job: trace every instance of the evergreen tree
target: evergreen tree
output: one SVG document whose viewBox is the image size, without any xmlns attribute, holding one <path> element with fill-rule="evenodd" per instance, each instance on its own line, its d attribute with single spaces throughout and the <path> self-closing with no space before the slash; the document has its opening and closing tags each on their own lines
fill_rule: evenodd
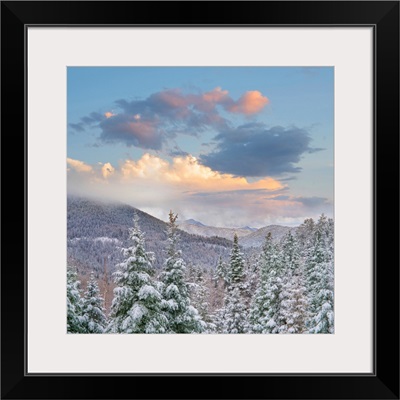
<svg viewBox="0 0 400 400">
<path fill-rule="evenodd" d="M 279 332 L 282 333 L 302 333 L 305 329 L 305 323 L 308 305 L 305 291 L 303 273 L 300 260 L 300 251 L 298 243 L 295 236 L 294 237 L 290 230 L 283 240 L 282 249 L 282 260 L 283 264 L 282 277 L 282 289 L 280 295 Z"/>
<path fill-rule="evenodd" d="M 327 218 L 323 213 L 318 220 L 316 226 L 316 230 L 320 235 L 322 239 L 323 245 L 325 249 L 327 258 L 329 260 L 333 259 L 334 249 L 334 229 L 333 220 Z"/>
<path fill-rule="evenodd" d="M 223 320 L 222 328 L 224 333 L 231 333 L 236 334 L 241 333 L 245 333 L 247 329 L 247 310 L 245 306 L 244 291 L 244 264 L 243 255 L 240 251 L 237 233 L 234 237 L 233 247 L 231 252 L 229 268 L 227 273 L 229 283 L 226 292 L 225 299 L 224 310 L 219 313 Z"/>
<path fill-rule="evenodd" d="M 86 333 L 103 333 L 107 322 L 103 307 L 104 299 L 100 295 L 99 287 L 94 277 L 94 273 L 92 271 L 89 281 L 87 285 L 87 289 L 84 295 L 83 302 L 82 313 L 83 311 L 83 322 L 84 328 Z"/>
<path fill-rule="evenodd" d="M 211 316 L 212 320 L 213 332 L 218 333 L 227 333 L 224 331 L 225 317 L 226 311 L 225 307 L 221 306 L 223 307 L 216 309 L 212 315 Z"/>
<path fill-rule="evenodd" d="M 297 238 L 300 245 L 302 249 L 308 248 L 312 245 L 315 232 L 315 223 L 313 219 L 309 218 L 304 220 L 303 224 L 300 225 L 297 230 L 296 233 Z"/>
<path fill-rule="evenodd" d="M 298 243 L 295 236 L 289 231 L 287 235 L 284 237 L 282 247 L 282 261 L 284 268 L 294 274 L 297 274 L 300 264 L 300 252 L 299 248 Z"/>
<path fill-rule="evenodd" d="M 165 333 L 167 322 L 166 318 L 162 311 L 162 296 L 159 290 L 159 284 L 151 278 L 154 274 L 153 261 L 153 253 L 145 252 L 145 245 L 144 236 L 139 227 L 138 218 L 137 214 L 134 215 L 134 225 L 129 232 L 132 246 L 123 250 L 125 260 L 117 266 L 118 268 L 114 274 L 114 279 L 117 286 L 114 290 L 114 299 L 112 300 L 110 322 L 107 328 L 107 332 L 116 333 Z"/>
<path fill-rule="evenodd" d="M 67 266 L 67 333 L 84 333 L 85 331 L 83 324 L 82 311 L 82 301 L 80 291 L 80 281 L 77 280 L 77 275 L 76 270 L 72 267 Z"/>
<path fill-rule="evenodd" d="M 280 295 L 279 328 L 279 333 L 302 333 L 306 331 L 306 321 L 308 313 L 308 305 L 306 293 L 303 281 L 303 277 L 301 273 L 296 274 L 290 274 L 284 277 L 283 281 L 282 290 Z"/>
<path fill-rule="evenodd" d="M 268 233 L 260 259 L 260 283 L 253 300 L 250 312 L 250 326 L 249 330 L 254 333 L 279 333 L 279 325 L 281 301 L 280 297 L 282 288 L 282 280 L 281 276 L 282 268 L 282 264 L 279 252 L 276 245 L 273 243 L 271 233 Z"/>
<path fill-rule="evenodd" d="M 194 276 L 194 281 L 191 289 L 191 293 L 190 297 L 192 306 L 197 309 L 202 319 L 207 325 L 207 331 L 212 321 L 209 311 L 210 310 L 209 297 L 209 292 L 207 288 L 205 271 L 198 267 L 196 272 Z"/>
<path fill-rule="evenodd" d="M 168 321 L 168 333 L 200 333 L 205 330 L 206 324 L 202 320 L 197 310 L 191 305 L 189 295 L 189 289 L 185 279 L 185 272 L 186 266 L 184 261 L 181 257 L 181 250 L 178 249 L 179 239 L 178 228 L 176 222 L 177 216 L 170 211 L 167 233 L 168 238 L 166 252 L 167 257 L 164 264 L 164 270 L 162 274 L 163 290 L 164 299 L 163 308 L 166 314 Z"/>
<path fill-rule="evenodd" d="M 253 260 L 248 262 L 245 275 L 245 284 L 243 285 L 246 308 L 250 309 L 254 295 L 258 287 L 259 279 L 259 264 L 258 260 Z"/>
<path fill-rule="evenodd" d="M 229 269 L 227 274 L 228 278 L 228 282 L 234 285 L 240 286 L 243 282 L 244 274 L 244 268 L 245 268 L 244 264 L 243 255 L 240 251 L 237 233 L 234 234 L 233 246 L 231 251 Z"/>
<path fill-rule="evenodd" d="M 222 261 L 222 257 L 220 255 L 215 271 L 214 281 L 215 281 L 217 285 L 219 282 L 223 282 L 223 286 L 225 287 L 229 284 L 229 280 L 227 267 L 226 264 Z"/>
<path fill-rule="evenodd" d="M 315 236 L 315 241 L 314 248 L 308 259 L 306 272 L 307 274 L 307 285 L 308 299 L 310 306 L 310 311 L 307 323 L 309 333 L 334 333 L 334 312 L 333 303 L 334 299 L 333 286 L 333 257 L 327 250 L 329 247 L 326 242 L 326 236 L 321 230 L 317 230 Z"/>
<path fill-rule="evenodd" d="M 223 320 L 219 321 L 219 315 L 220 311 L 223 307 L 224 301 L 224 293 L 226 289 L 227 285 L 227 281 L 225 280 L 227 273 L 227 267 L 220 256 L 218 263 L 214 270 L 209 270 L 211 281 L 209 287 L 209 306 L 210 314 L 209 318 L 213 325 L 213 330 L 216 332 L 222 332 L 222 327 L 221 325 L 222 321 Z"/>
</svg>

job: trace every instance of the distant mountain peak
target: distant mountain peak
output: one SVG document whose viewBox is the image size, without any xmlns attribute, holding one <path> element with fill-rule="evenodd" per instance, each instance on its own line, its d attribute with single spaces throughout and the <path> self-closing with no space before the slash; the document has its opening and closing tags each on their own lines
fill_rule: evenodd
<svg viewBox="0 0 400 400">
<path fill-rule="evenodd" d="M 248 231 L 254 232 L 258 230 L 256 228 L 248 227 L 250 226 L 245 226 L 239 229 L 248 230 L 250 230 Z"/>
<path fill-rule="evenodd" d="M 199 226 L 207 226 L 205 225 L 200 222 L 193 219 L 188 219 L 183 222 L 186 224 L 187 224 Z"/>
</svg>

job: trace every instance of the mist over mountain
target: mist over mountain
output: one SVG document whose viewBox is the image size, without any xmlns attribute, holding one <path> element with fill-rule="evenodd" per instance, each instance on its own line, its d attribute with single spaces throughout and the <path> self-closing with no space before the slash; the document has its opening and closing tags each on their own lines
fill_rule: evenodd
<svg viewBox="0 0 400 400">
<path fill-rule="evenodd" d="M 140 227 L 145 234 L 146 246 L 147 250 L 153 252 L 155 256 L 155 267 L 160 269 L 164 261 L 164 249 L 166 245 L 166 223 L 134 207 L 121 203 L 96 200 L 74 196 L 68 196 L 67 203 L 67 263 L 77 267 L 80 274 L 86 275 L 91 271 L 95 271 L 97 277 L 103 276 L 105 269 L 109 277 L 122 258 L 121 249 L 128 246 L 128 233 L 133 224 L 133 218 L 135 211 L 139 218 Z M 180 232 L 180 245 L 183 257 L 188 265 L 192 265 L 203 268 L 215 268 L 220 257 L 224 261 L 228 261 L 233 242 L 234 233 L 238 235 L 240 244 L 247 258 L 252 259 L 264 242 L 267 234 L 271 232 L 274 241 L 280 241 L 288 231 L 297 229 L 277 225 L 273 225 L 254 230 L 248 227 L 235 229 L 207 226 L 193 219 L 189 219 L 179 224 Z"/>
<path fill-rule="evenodd" d="M 246 226 L 241 228 L 229 228 L 206 226 L 200 222 L 190 219 L 183 222 L 180 226 L 181 229 L 189 233 L 209 237 L 217 236 L 232 240 L 235 232 L 240 239 L 240 245 L 245 248 L 257 248 L 262 246 L 268 233 L 271 233 L 274 241 L 279 241 L 290 231 L 294 232 L 298 228 L 278 225 L 271 225 L 257 229 Z"/>
<path fill-rule="evenodd" d="M 248 229 L 242 228 L 229 228 L 208 226 L 201 223 L 192 219 L 189 219 L 180 224 L 180 229 L 188 233 L 202 236 L 207 237 L 214 237 L 216 236 L 230 240 L 234 240 L 233 239 L 235 233 L 239 236 L 237 237 L 242 237 L 252 232 Z"/>
<path fill-rule="evenodd" d="M 121 249 L 128 246 L 128 233 L 133 224 L 133 218 L 135 211 L 139 218 L 140 227 L 145 234 L 146 246 L 147 250 L 155 253 L 155 267 L 161 268 L 164 258 L 164 250 L 166 243 L 166 223 L 144 212 L 126 204 L 96 200 L 72 196 L 68 196 L 67 203 L 67 251 L 68 263 L 76 266 L 83 274 L 93 270 L 102 275 L 106 263 L 108 273 L 115 271 L 115 265 L 121 261 Z M 202 267 L 214 268 L 220 256 L 227 261 L 233 243 L 229 240 L 221 237 L 208 237 L 196 235 L 180 231 L 180 245 L 183 257 L 187 263 Z"/>
<path fill-rule="evenodd" d="M 260 247 L 264 244 L 266 236 L 271 233 L 273 240 L 279 242 L 290 230 L 293 234 L 296 231 L 297 227 L 291 227 L 276 225 L 268 225 L 270 226 L 263 227 L 259 229 L 252 232 L 248 232 L 248 234 L 241 238 L 240 242 L 243 247 L 247 248 L 252 247 L 256 247 L 256 248 Z"/>
</svg>

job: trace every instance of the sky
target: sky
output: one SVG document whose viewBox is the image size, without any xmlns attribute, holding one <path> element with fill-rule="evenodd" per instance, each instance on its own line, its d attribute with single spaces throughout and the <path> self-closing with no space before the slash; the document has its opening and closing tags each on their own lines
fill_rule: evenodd
<svg viewBox="0 0 400 400">
<path fill-rule="evenodd" d="M 192 218 L 210 226 L 231 227 L 249 226 L 257 228 L 272 224 L 293 226 L 301 224 L 307 217 L 317 219 L 321 213 L 333 218 L 334 162 L 334 70 L 330 67 L 67 67 L 67 194 L 114 200 L 129 204 L 165 221 L 170 210 L 178 214 L 181 221 Z"/>
</svg>

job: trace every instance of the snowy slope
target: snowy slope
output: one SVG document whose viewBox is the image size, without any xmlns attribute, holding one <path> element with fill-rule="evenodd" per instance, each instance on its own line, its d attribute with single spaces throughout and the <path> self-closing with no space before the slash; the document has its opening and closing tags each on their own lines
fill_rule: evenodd
<svg viewBox="0 0 400 400">
<path fill-rule="evenodd" d="M 274 241 L 280 241 L 291 229 L 293 233 L 297 229 L 285 226 L 275 225 L 271 225 L 258 229 L 258 230 L 247 235 L 240 240 L 240 244 L 244 247 L 260 247 L 264 244 L 265 238 L 270 232 Z"/>
<path fill-rule="evenodd" d="M 166 223 L 146 213 L 125 204 L 110 203 L 82 198 L 69 196 L 67 202 L 67 248 L 68 262 L 86 271 L 95 271 L 102 272 L 104 268 L 104 260 L 107 259 L 107 268 L 109 272 L 114 270 L 116 264 L 120 261 L 121 247 L 126 247 L 129 229 L 133 223 L 133 216 L 136 209 L 141 229 L 145 234 L 146 249 L 155 253 L 156 265 L 160 269 L 164 260 L 164 250 L 166 243 Z M 195 265 L 214 268 L 220 256 L 224 259 L 228 259 L 232 243 L 231 241 L 221 237 L 215 238 L 194 235 L 181 231 L 180 236 L 181 248 L 186 262 Z"/>
<path fill-rule="evenodd" d="M 232 240 L 235 233 L 235 231 L 239 238 L 245 236 L 251 233 L 251 230 L 244 228 L 236 228 L 238 229 L 230 228 L 226 228 L 207 226 L 197 221 L 191 219 L 185 221 L 180 225 L 180 229 L 191 234 L 200 235 L 206 237 L 213 237 L 215 236 Z"/>
</svg>

